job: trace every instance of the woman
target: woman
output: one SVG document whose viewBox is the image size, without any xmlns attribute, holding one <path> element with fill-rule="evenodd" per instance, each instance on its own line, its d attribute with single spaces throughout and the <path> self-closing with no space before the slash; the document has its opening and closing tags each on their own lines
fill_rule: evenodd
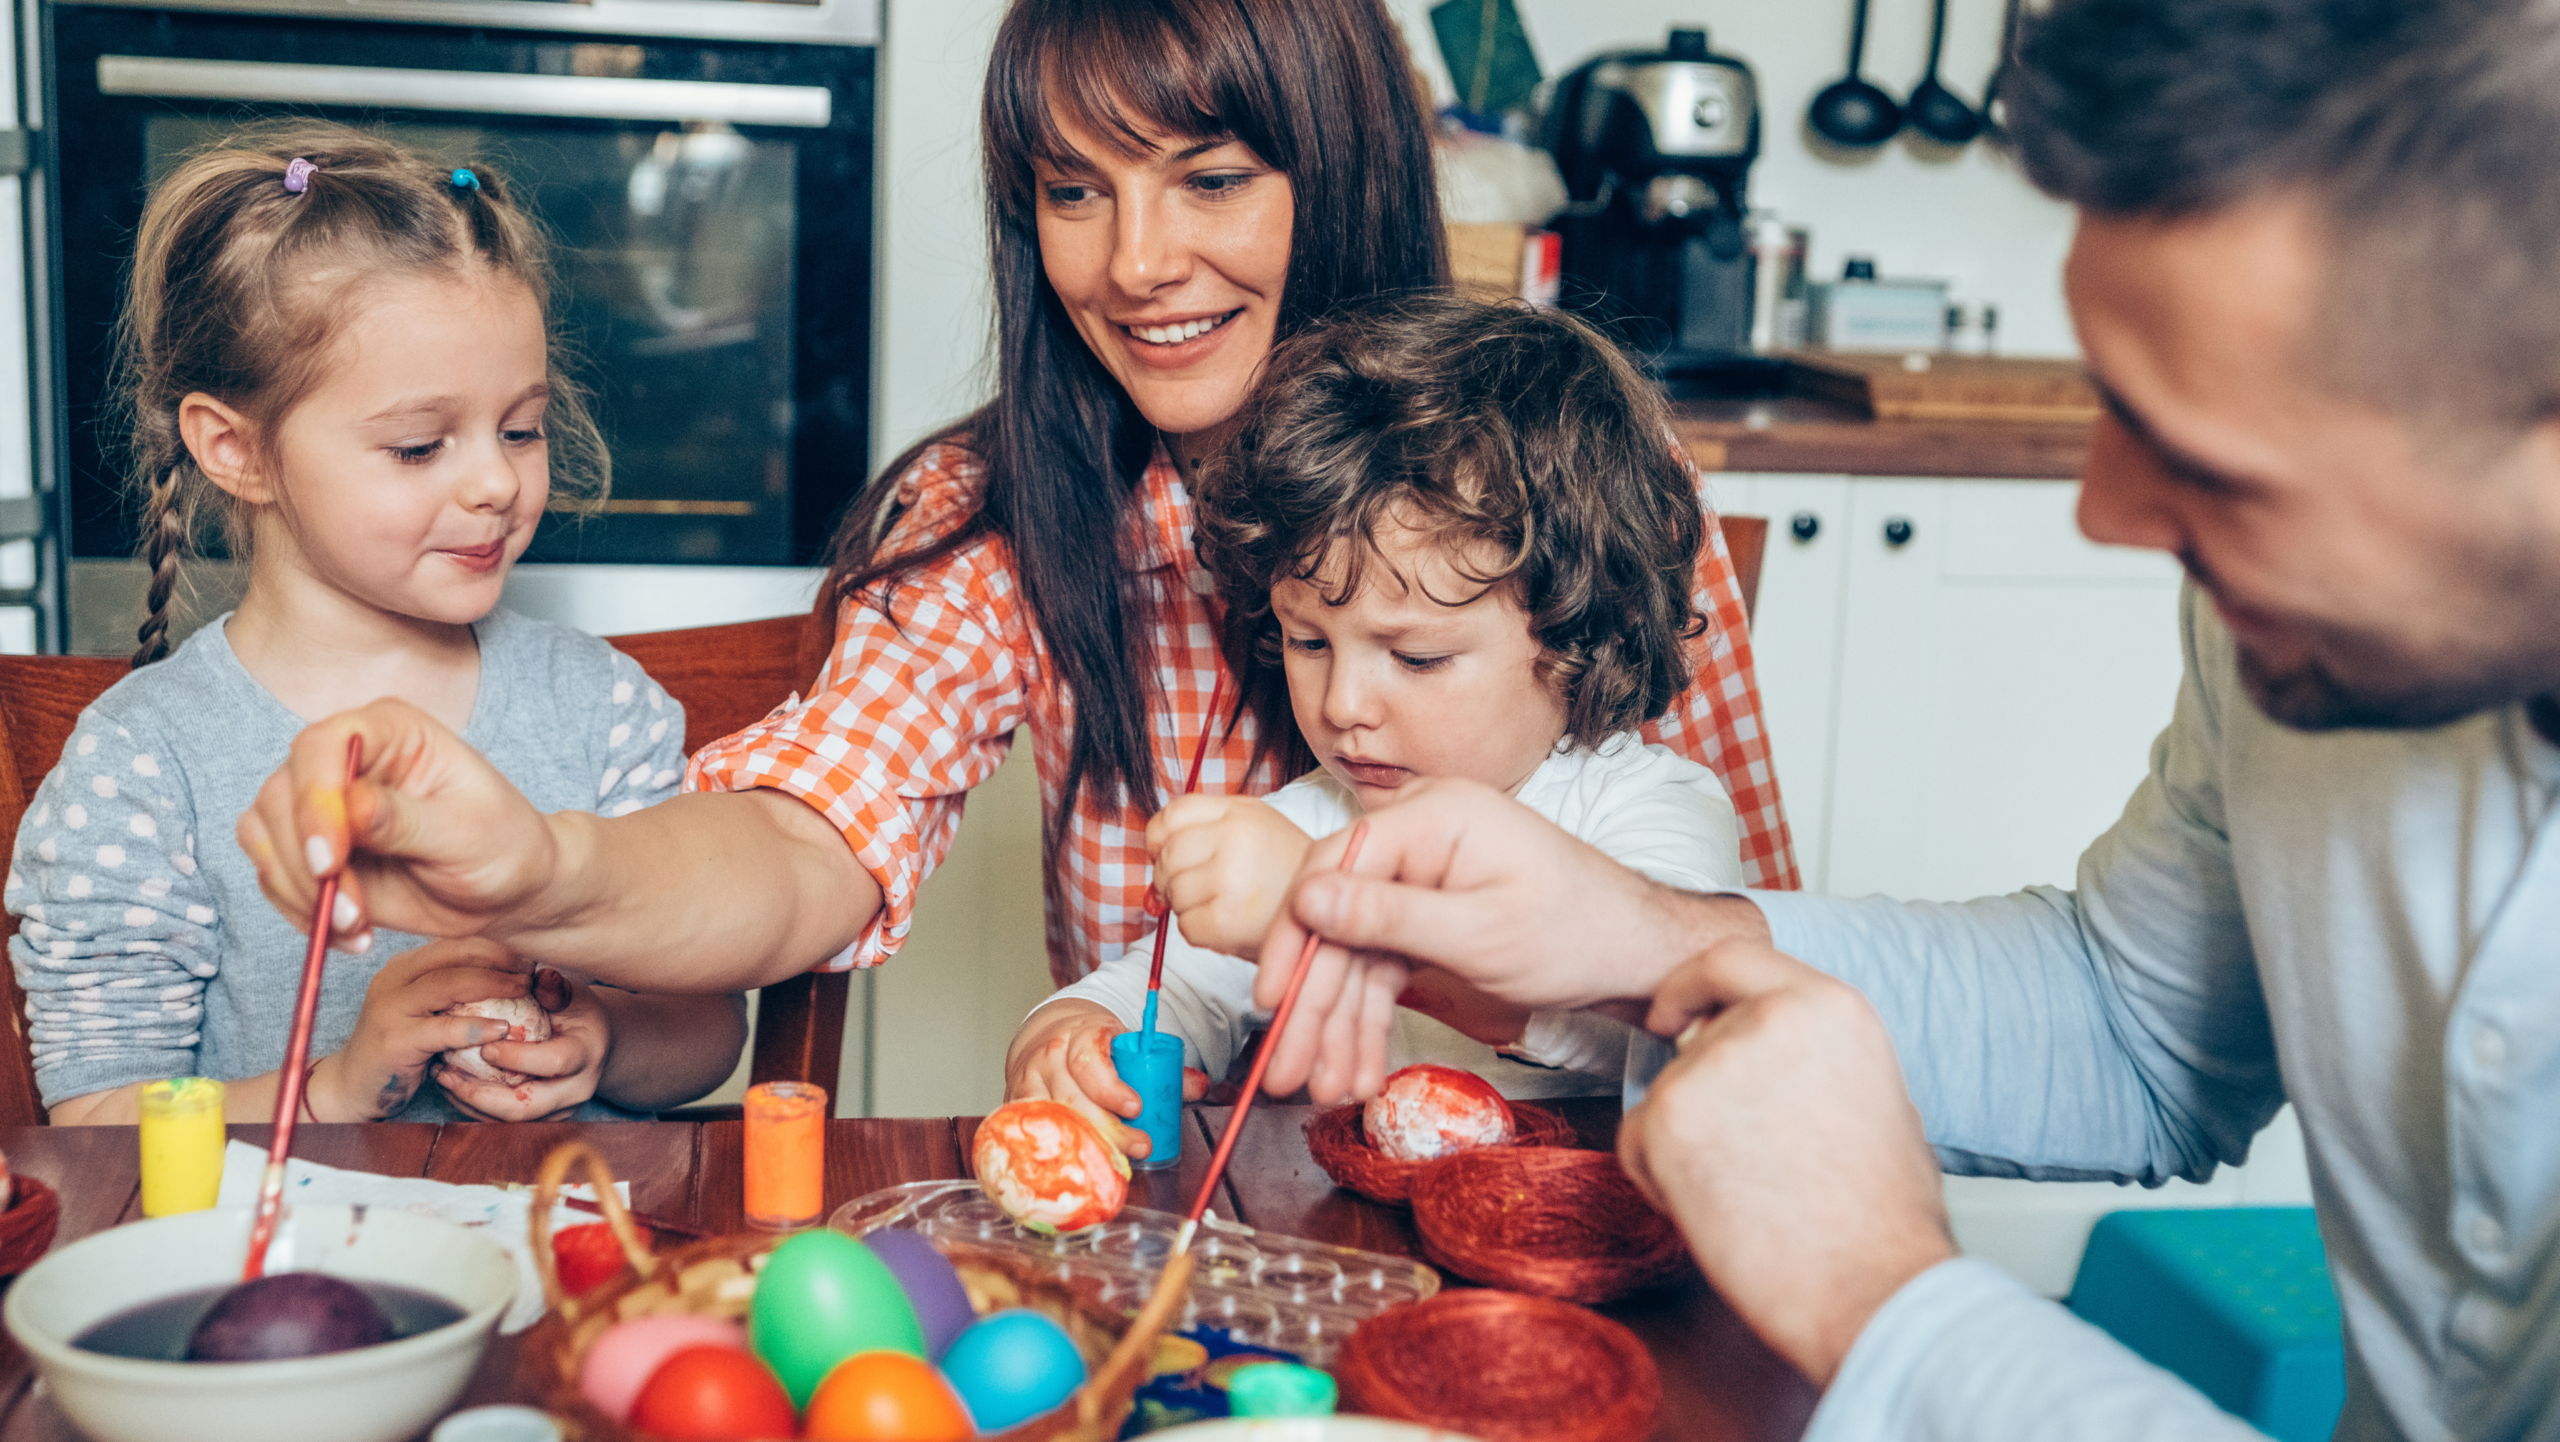
<svg viewBox="0 0 2560 1442">
<path fill-rule="evenodd" d="M 287 914 L 307 917 L 317 883 L 356 837 L 355 882 L 333 921 L 349 937 L 379 923 L 439 935 L 483 934 L 604 979 L 718 991 L 887 959 L 907 932 L 918 885 L 951 844 L 966 791 L 997 769 L 1017 725 L 1031 725 L 1044 792 L 1050 967 L 1064 983 L 1147 932 L 1144 825 L 1158 801 L 1178 790 L 1195 737 L 1213 728 L 1202 787 L 1253 794 L 1276 788 L 1288 738 L 1260 737 L 1248 720 L 1207 714 L 1221 670 L 1208 582 L 1191 550 L 1187 470 L 1217 446 L 1271 343 L 1343 300 L 1447 284 L 1428 133 L 1399 37 L 1376 0 L 1019 0 L 1000 28 L 982 115 L 1002 388 L 993 403 L 893 463 L 847 513 L 828 582 L 840 598 L 837 651 L 804 700 L 696 756 L 685 796 L 620 820 L 540 814 L 425 715 L 385 702 L 310 727 L 239 829 L 269 894 Z M 1709 765 L 1734 795 L 1752 885 L 1794 886 L 1731 569 L 1718 538 L 1701 562 L 1700 680 L 1651 735 Z M 350 734 L 363 736 L 363 778 L 339 790 Z"/>
</svg>

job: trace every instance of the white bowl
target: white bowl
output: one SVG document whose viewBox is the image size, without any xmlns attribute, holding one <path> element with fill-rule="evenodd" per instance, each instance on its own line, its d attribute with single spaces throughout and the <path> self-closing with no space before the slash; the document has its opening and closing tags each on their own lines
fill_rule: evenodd
<svg viewBox="0 0 2560 1442">
<path fill-rule="evenodd" d="M 1178 1438 L 1188 1442 L 1472 1442 L 1461 1434 L 1399 1421 L 1356 1415 L 1333 1416 L 1279 1419 L 1222 1419 L 1193 1423 L 1150 1434 L 1170 1442 Z"/>
<path fill-rule="evenodd" d="M 445 1298 L 467 1312 L 461 1321 L 391 1343 L 309 1358 L 205 1365 L 121 1358 L 73 1347 L 70 1339 L 109 1315 L 160 1297 L 238 1280 L 252 1218 L 246 1208 L 222 1208 L 133 1223 L 93 1235 L 44 1257 L 10 1286 L 0 1315 L 69 1420 L 100 1442 L 395 1442 L 418 1435 L 460 1396 L 515 1289 L 517 1273 L 505 1250 L 483 1234 L 421 1215 L 379 1207 L 304 1205 L 289 1210 L 270 1251 L 269 1271 L 301 1270 L 404 1285 Z"/>
</svg>

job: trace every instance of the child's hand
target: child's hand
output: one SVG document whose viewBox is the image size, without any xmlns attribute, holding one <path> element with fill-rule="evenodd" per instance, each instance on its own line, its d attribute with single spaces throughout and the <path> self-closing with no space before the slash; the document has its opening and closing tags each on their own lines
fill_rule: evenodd
<svg viewBox="0 0 2560 1442">
<path fill-rule="evenodd" d="M 611 1020 L 586 983 L 549 968 L 538 970 L 531 993 L 551 1016 L 552 1038 L 541 1042 L 508 1041 L 483 1044 L 480 1055 L 495 1067 L 528 1075 L 531 1080 L 511 1087 L 474 1077 L 439 1062 L 434 1076 L 458 1109 L 483 1121 L 546 1121 L 570 1112 L 595 1095 L 612 1043 Z"/>
<path fill-rule="evenodd" d="M 395 1115 L 409 1103 L 431 1063 L 444 1051 L 487 1043 L 505 1035 L 506 1023 L 485 1018 L 441 1015 L 447 1008 L 469 1001 L 528 995 L 531 964 L 497 943 L 478 938 L 433 941 L 391 959 L 372 979 L 354 1031 L 346 1045 L 315 1070 L 308 1094 L 313 1115 L 323 1121 L 378 1120 Z"/>
<path fill-rule="evenodd" d="M 1450 972 L 1434 966 L 1419 966 L 1412 972 L 1406 990 L 1398 996 L 1396 1004 L 1423 1013 L 1473 1039 L 1495 1047 L 1511 1046 L 1521 1041 L 1533 1010 L 1494 998 Z"/>
<path fill-rule="evenodd" d="M 1076 1106 L 1109 1125 L 1104 1134 L 1132 1159 L 1145 1159 L 1152 1147 L 1145 1133 L 1114 1118 L 1135 1119 L 1144 1108 L 1140 1096 L 1119 1077 L 1111 1057 L 1111 1039 L 1127 1029 L 1104 1007 L 1077 998 L 1045 1006 L 1017 1035 L 1007 1058 L 1006 1100 L 1050 1099 Z M 1197 1100 L 1206 1089 L 1208 1079 L 1199 1070 L 1185 1067 L 1183 1081 L 1185 1100 Z"/>
<path fill-rule="evenodd" d="M 1147 828 L 1147 844 L 1155 865 L 1155 887 L 1179 919 L 1181 934 L 1195 945 L 1232 955 L 1251 957 L 1278 911 L 1313 839 L 1277 811 L 1260 801 L 1241 797 L 1193 795 L 1179 798 L 1157 813 Z"/>
</svg>

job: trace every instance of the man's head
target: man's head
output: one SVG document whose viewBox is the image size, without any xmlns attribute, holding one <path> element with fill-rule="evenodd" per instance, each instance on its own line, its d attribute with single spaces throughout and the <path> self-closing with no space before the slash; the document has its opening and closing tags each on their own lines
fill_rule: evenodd
<svg viewBox="0 0 2560 1442">
<path fill-rule="evenodd" d="M 2081 522 L 2092 538 L 2175 552 L 2231 625 L 2252 695 L 2275 718 L 2302 727 L 2426 725 L 2560 689 L 2560 147 L 2560 5 L 2550 0 L 2062 0 L 2028 31 L 2004 90 L 2022 158 L 2038 184 L 2083 209 L 2066 281 L 2090 367 L 2108 402 L 2088 463 Z"/>
</svg>

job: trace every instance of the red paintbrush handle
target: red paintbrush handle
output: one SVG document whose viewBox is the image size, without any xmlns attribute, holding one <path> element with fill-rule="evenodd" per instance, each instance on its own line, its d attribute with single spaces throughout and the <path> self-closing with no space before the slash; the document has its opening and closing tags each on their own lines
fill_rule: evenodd
<svg viewBox="0 0 2560 1442">
<path fill-rule="evenodd" d="M 1222 668 L 1215 679 L 1208 710 L 1195 743 L 1183 792 L 1186 796 L 1194 793 L 1199 782 L 1211 727 L 1215 724 L 1222 705 L 1227 676 Z M 1151 886 L 1147 911 L 1159 920 L 1148 984 L 1149 992 L 1160 990 L 1167 940 L 1169 904 Z"/>
<path fill-rule="evenodd" d="M 1187 1218 L 1196 1225 L 1204 1215 L 1210 1198 L 1230 1158 L 1248 1112 L 1259 1093 L 1273 1052 L 1284 1033 L 1323 938 L 1310 932 L 1306 940 L 1263 1043 L 1252 1064 L 1228 1124 L 1212 1156 L 1208 1172 Z M 1346 874 L 1352 870 L 1365 839 L 1366 820 L 1355 822 L 1338 869 Z"/>
</svg>

